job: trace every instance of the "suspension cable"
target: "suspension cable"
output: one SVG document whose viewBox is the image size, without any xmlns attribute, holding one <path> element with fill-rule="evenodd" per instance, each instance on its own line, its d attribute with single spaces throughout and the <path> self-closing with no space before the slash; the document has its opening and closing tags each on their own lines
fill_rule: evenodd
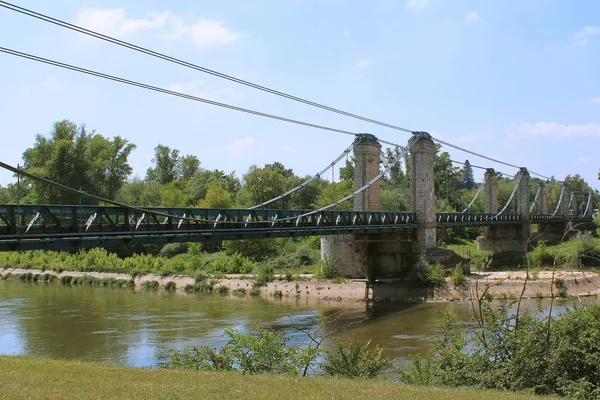
<svg viewBox="0 0 600 400">
<path fill-rule="evenodd" d="M 470 209 L 470 208 L 474 203 L 477 198 L 484 188 L 487 181 L 488 176 L 486 175 L 484 175 L 484 180 L 482 184 L 479 187 L 475 195 L 471 201 L 461 212 L 461 213 L 465 213 L 466 211 Z"/>
<path fill-rule="evenodd" d="M 541 185 L 538 185 L 536 192 L 536 194 L 532 203 L 529 210 L 529 213 L 531 213 L 534 207 L 536 207 L 536 211 L 539 212 L 539 208 L 537 203 L 541 190 Z"/>
<path fill-rule="evenodd" d="M 585 210 L 582 216 L 581 216 L 582 218 L 586 216 L 587 216 L 588 212 L 592 197 L 592 192 L 590 191 L 588 191 L 588 198 Z"/>
<path fill-rule="evenodd" d="M 224 103 L 214 101 L 150 85 L 114 76 L 56 61 L 2 47 L 0 47 L 0 51 L 12 55 L 70 70 L 129 85 L 195 101 L 220 107 L 263 117 L 304 126 L 355 136 L 357 133 L 339 129 L 278 116 L 271 114 L 244 108 Z"/>
<path fill-rule="evenodd" d="M 507 202 L 504 206 L 494 217 L 494 219 L 500 216 L 507 208 L 511 202 L 519 186 L 521 179 L 522 175 L 520 172 L 517 176 L 512 192 Z"/>
<path fill-rule="evenodd" d="M 324 169 L 299 185 L 293 188 L 282 194 L 271 199 L 248 208 L 251 210 L 256 209 L 262 207 L 271 203 L 279 200 L 301 189 L 309 184 L 313 181 L 322 176 L 330 169 L 334 167 L 337 163 L 351 152 L 360 143 L 360 139 L 355 139 L 351 145 L 337 158 L 333 161 Z"/>
<path fill-rule="evenodd" d="M 566 186 L 564 183 L 561 187 L 560 193 L 557 205 L 553 213 L 552 214 L 553 218 L 556 215 L 559 210 L 560 206 L 562 202 L 563 196 L 565 192 L 566 188 Z"/>
<path fill-rule="evenodd" d="M 339 114 L 407 133 L 413 133 L 412 130 L 341 110 L 279 91 L 247 81 L 213 70 L 164 54 L 139 46 L 72 24 L 16 5 L 5 1 L 0 1 L 0 6 L 13 11 L 65 28 L 123 47 L 173 63 L 205 73 L 243 85 L 298 102 Z"/>
</svg>

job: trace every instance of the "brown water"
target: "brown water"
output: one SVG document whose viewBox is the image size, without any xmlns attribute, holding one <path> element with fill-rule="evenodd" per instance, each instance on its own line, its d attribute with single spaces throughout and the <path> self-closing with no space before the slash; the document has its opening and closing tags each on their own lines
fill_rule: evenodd
<svg viewBox="0 0 600 400">
<path fill-rule="evenodd" d="M 0 354 L 24 354 L 63 358 L 76 358 L 111 362 L 140 367 L 156 366 L 165 359 L 167 349 L 202 345 L 219 346 L 226 342 L 222 332 L 227 328 L 235 328 L 245 332 L 251 332 L 257 324 L 294 333 L 298 327 L 317 329 L 326 317 L 342 308 L 340 303 L 319 301 L 271 300 L 256 298 L 238 298 L 226 296 L 155 292 L 135 292 L 123 289 L 68 287 L 57 284 L 25 283 L 0 281 Z M 379 303 L 369 310 L 363 305 L 354 306 L 345 313 L 339 324 L 348 328 L 336 335 L 346 340 L 354 337 L 360 341 L 369 340 L 384 347 L 388 355 L 401 362 L 414 353 L 425 354 L 429 351 L 430 340 L 438 331 L 436 324 L 446 308 L 454 311 L 464 326 L 471 323 L 471 306 L 469 302 L 441 303 L 428 303 L 419 304 Z M 307 338 L 296 334 L 293 341 L 303 343 Z M 563 310 L 566 302 L 555 303 L 558 311 Z M 530 301 L 527 306 L 538 306 L 539 301 Z"/>
</svg>

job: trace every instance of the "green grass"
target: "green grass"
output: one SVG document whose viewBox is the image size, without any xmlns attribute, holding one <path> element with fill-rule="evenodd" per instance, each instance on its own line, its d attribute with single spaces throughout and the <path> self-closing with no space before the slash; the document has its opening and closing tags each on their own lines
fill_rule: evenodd
<svg viewBox="0 0 600 400">
<path fill-rule="evenodd" d="M 376 380 L 353 380 L 323 377 L 295 378 L 279 375 L 248 376 L 237 373 L 214 373 L 130 368 L 98 363 L 23 357 L 0 356 L 0 379 L 1 397 L 9 399 L 115 399 L 119 398 L 134 399 L 245 399 L 278 400 L 291 398 L 298 399 L 408 399 L 433 400 L 456 399 L 466 400 L 485 399 L 540 399 L 540 397 L 523 394 L 465 389 L 454 389 L 406 386 L 396 382 Z"/>
</svg>

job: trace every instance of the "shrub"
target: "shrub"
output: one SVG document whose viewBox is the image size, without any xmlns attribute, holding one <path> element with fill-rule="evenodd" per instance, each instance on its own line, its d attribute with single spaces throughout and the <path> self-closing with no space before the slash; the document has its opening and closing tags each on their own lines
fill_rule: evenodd
<svg viewBox="0 0 600 400">
<path fill-rule="evenodd" d="M 554 255 L 546 245 L 546 241 L 539 241 L 536 247 L 529 253 L 527 257 L 531 267 L 539 267 L 543 265 L 552 265 L 554 261 Z"/>
<path fill-rule="evenodd" d="M 444 271 L 442 265 L 439 263 L 432 265 L 424 258 L 421 254 L 410 270 L 408 278 L 410 282 L 416 286 L 425 287 L 435 287 L 433 288 L 443 287 L 445 283 Z"/>
<path fill-rule="evenodd" d="M 289 345 L 289 339 L 281 333 L 259 327 L 257 334 L 245 334 L 233 329 L 226 329 L 225 333 L 228 339 L 225 345 L 218 350 L 207 347 L 193 348 L 187 348 L 183 351 L 170 350 L 170 360 L 160 365 L 164 368 L 177 369 L 208 370 L 235 370 L 246 374 L 275 373 L 297 375 L 300 368 L 313 361 L 318 353 L 312 349 L 302 349 L 298 347 Z"/>
<path fill-rule="evenodd" d="M 317 279 L 334 279 L 337 275 L 337 264 L 334 258 L 330 256 L 324 256 L 320 261 L 315 275 L 316 275 Z"/>
<path fill-rule="evenodd" d="M 221 285 L 216 287 L 216 292 L 224 295 L 229 293 L 230 289 L 230 287 L 225 285 Z"/>
<path fill-rule="evenodd" d="M 147 280 L 149 281 L 145 281 L 140 285 L 141 289 L 150 290 L 158 290 L 160 285 L 158 281 L 154 280 Z"/>
<path fill-rule="evenodd" d="M 352 378 L 376 378 L 386 366 L 389 365 L 389 360 L 383 356 L 383 349 L 378 345 L 372 350 L 369 349 L 370 341 L 363 345 L 360 344 L 354 340 L 346 344 L 341 341 L 337 341 L 335 351 L 326 351 L 326 363 L 322 365 L 323 370 L 327 373 L 333 376 L 340 376 Z"/>
<path fill-rule="evenodd" d="M 465 277 L 462 265 L 459 263 L 453 269 L 450 277 L 453 284 L 455 288 L 463 288 L 466 284 L 466 277 Z"/>
<path fill-rule="evenodd" d="M 189 247 L 188 243 L 168 243 L 162 247 L 158 255 L 167 258 L 171 258 L 179 254 L 184 254 L 188 252 L 188 247 Z"/>
<path fill-rule="evenodd" d="M 246 289 L 244 288 L 236 288 L 236 289 L 232 291 L 232 295 L 236 296 L 243 297 L 246 295 Z"/>
<path fill-rule="evenodd" d="M 592 304 L 567 310 L 556 317 L 541 317 L 522 310 L 518 320 L 513 308 L 516 301 L 502 298 L 496 306 L 491 301 L 483 300 L 477 326 L 470 329 L 469 337 L 456 330 L 456 319 L 448 313 L 440 325 L 441 333 L 434 343 L 434 356 L 426 358 L 414 357 L 409 368 L 401 371 L 400 380 L 410 384 L 438 386 L 472 386 L 481 388 L 501 390 L 526 390 L 543 395 L 558 395 L 584 399 L 595 399 L 600 393 L 600 375 L 597 370 L 600 357 L 600 304 Z"/>
<path fill-rule="evenodd" d="M 283 295 L 282 291 L 277 289 L 273 291 L 273 297 L 282 297 Z"/>
<path fill-rule="evenodd" d="M 562 298 L 566 298 L 568 295 L 568 289 L 566 284 L 563 279 L 559 278 L 554 279 L 554 284 L 558 292 L 557 291 L 557 296 Z"/>
<path fill-rule="evenodd" d="M 167 291 L 172 291 L 176 290 L 177 287 L 175 282 L 171 281 L 167 281 L 163 286 L 163 289 Z"/>
<path fill-rule="evenodd" d="M 256 279 L 254 283 L 255 285 L 264 286 L 269 282 L 273 281 L 275 279 L 274 268 L 271 264 L 266 263 L 260 265 Z"/>
</svg>

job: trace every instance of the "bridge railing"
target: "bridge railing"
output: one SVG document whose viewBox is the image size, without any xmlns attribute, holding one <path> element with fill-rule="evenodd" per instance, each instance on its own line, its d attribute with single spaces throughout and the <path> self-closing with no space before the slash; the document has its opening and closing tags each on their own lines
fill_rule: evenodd
<svg viewBox="0 0 600 400">
<path fill-rule="evenodd" d="M 548 214 L 550 215 L 542 214 L 532 214 L 534 215 L 530 215 L 530 220 L 533 222 L 549 222 L 564 221 L 565 219 L 563 215 L 554 215 Z"/>
<path fill-rule="evenodd" d="M 298 229 L 314 227 L 346 227 L 364 226 L 411 227 L 416 224 L 416 215 L 412 213 L 336 211 L 270 210 L 179 208 L 154 207 L 141 209 L 105 206 L 13 205 L 0 205 L 0 234 L 5 237 L 14 235 L 57 234 L 63 233 L 114 232 L 200 230 L 238 230 L 291 228 Z"/>
<path fill-rule="evenodd" d="M 436 221 L 439 226 L 478 226 L 476 225 L 486 226 L 500 224 L 522 223 L 522 216 L 514 214 L 503 214 L 499 215 L 490 213 L 436 213 Z"/>
</svg>

